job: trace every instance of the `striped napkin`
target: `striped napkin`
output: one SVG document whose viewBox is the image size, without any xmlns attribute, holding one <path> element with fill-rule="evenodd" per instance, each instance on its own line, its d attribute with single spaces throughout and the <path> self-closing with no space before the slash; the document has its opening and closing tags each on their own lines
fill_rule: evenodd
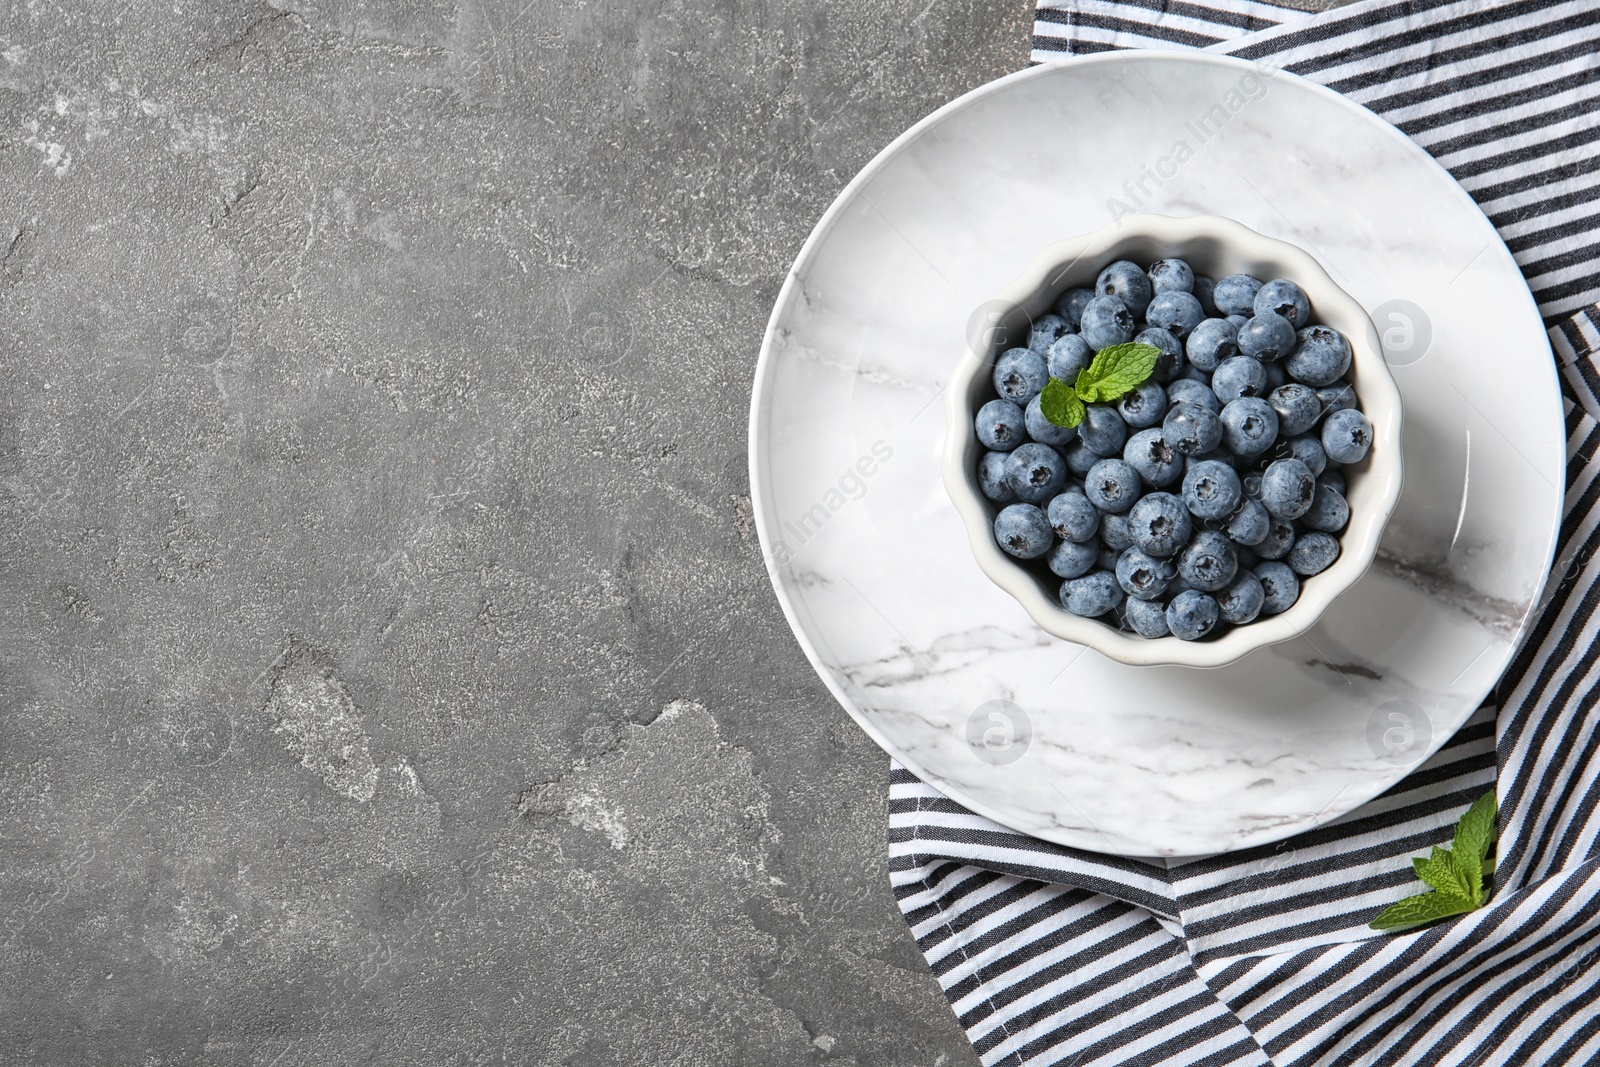
<svg viewBox="0 0 1600 1067">
<path fill-rule="evenodd" d="M 1537 298 L 1562 368 L 1570 465 L 1556 570 L 1542 609 L 1495 695 L 1442 749 L 1387 794 L 1329 825 L 1276 845 L 1209 858 L 1168 861 L 1110 857 L 1047 844 L 975 816 L 896 765 L 891 772 L 891 881 L 905 917 L 984 1064 L 1513 1065 L 1600 1062 L 1600 814 L 1600 734 L 1590 725 L 1600 679 L 1592 649 L 1600 622 L 1600 372 L 1600 102 L 1600 7 L 1591 0 L 1366 1 L 1318 15 L 1249 0 L 1041 0 L 1032 45 L 1038 63 L 1114 48 L 1206 48 L 1290 70 L 1348 95 L 1389 120 L 1433 154 L 1471 193 L 1508 243 Z M 1449 842 L 1454 825 L 1474 799 L 1494 788 L 1501 808 L 1497 892 L 1487 908 L 1417 932 L 1377 934 L 1366 925 L 1385 906 L 1419 890 L 1409 859 Z"/>
</svg>

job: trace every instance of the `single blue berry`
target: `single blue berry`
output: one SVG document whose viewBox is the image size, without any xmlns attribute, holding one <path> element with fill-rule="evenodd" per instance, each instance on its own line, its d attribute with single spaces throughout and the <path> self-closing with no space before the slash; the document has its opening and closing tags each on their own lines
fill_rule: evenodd
<svg viewBox="0 0 1600 1067">
<path fill-rule="evenodd" d="M 978 439 L 985 447 L 997 451 L 1010 451 L 1027 440 L 1023 411 L 1018 405 L 1008 400 L 998 399 L 986 403 L 979 411 L 975 420 L 975 428 Z"/>
<path fill-rule="evenodd" d="M 1070 613 L 1085 617 L 1096 617 L 1114 609 L 1121 604 L 1125 596 L 1113 573 L 1107 570 L 1098 570 L 1081 577 L 1067 580 L 1061 585 L 1060 596 L 1062 604 Z"/>
<path fill-rule="evenodd" d="M 1220 444 L 1222 437 L 1222 425 L 1217 414 L 1203 407 L 1187 403 L 1177 403 L 1170 408 L 1162 423 L 1163 437 L 1170 446 L 1186 455 L 1194 455 L 1210 451 Z"/>
<path fill-rule="evenodd" d="M 1067 445 L 1063 451 L 1063 455 L 1070 473 L 1080 478 L 1087 474 L 1090 469 L 1103 458 L 1088 448 L 1080 437 Z"/>
<path fill-rule="evenodd" d="M 1326 416 L 1334 412 L 1355 407 L 1357 400 L 1354 389 L 1349 382 L 1341 380 L 1327 386 L 1321 387 L 1316 390 L 1318 398 L 1322 405 L 1323 416 Z"/>
<path fill-rule="evenodd" d="M 1184 457 L 1165 442 L 1161 428 L 1151 428 L 1138 432 L 1128 439 L 1123 452 L 1123 459 L 1131 465 L 1145 482 L 1153 487 L 1163 487 L 1175 484 L 1182 478 L 1184 471 Z"/>
<path fill-rule="evenodd" d="M 1215 414 L 1220 413 L 1221 405 L 1209 382 L 1180 378 L 1167 386 L 1167 392 L 1169 407 L 1182 403 L 1195 404 L 1208 410 Z"/>
<path fill-rule="evenodd" d="M 1238 328 L 1224 318 L 1208 318 L 1198 324 L 1188 336 L 1185 349 L 1189 363 L 1207 373 L 1214 372 L 1222 361 L 1238 354 L 1237 338 Z"/>
<path fill-rule="evenodd" d="M 1323 471 L 1317 478 L 1318 489 L 1325 487 L 1332 488 L 1343 496 L 1347 491 L 1347 485 L 1345 477 L 1339 470 L 1330 468 Z"/>
<path fill-rule="evenodd" d="M 1259 543 L 1251 547 L 1259 558 L 1270 560 L 1280 560 L 1290 552 L 1297 536 L 1296 526 L 1290 521 L 1274 518 L 1267 536 Z"/>
<path fill-rule="evenodd" d="M 1149 344 L 1161 350 L 1150 379 L 1161 384 L 1166 384 L 1176 379 L 1185 366 L 1182 343 L 1170 333 L 1164 330 L 1152 327 L 1139 332 L 1134 339 L 1137 343 Z"/>
<path fill-rule="evenodd" d="M 1166 413 L 1168 402 L 1165 389 L 1156 381 L 1149 380 L 1128 392 L 1116 403 L 1117 411 L 1130 428 L 1145 429 L 1158 425 Z"/>
<path fill-rule="evenodd" d="M 1242 328 L 1249 321 L 1251 316 L 1240 314 L 1231 314 L 1224 317 L 1228 322 L 1235 327 L 1236 331 Z"/>
<path fill-rule="evenodd" d="M 1295 331 L 1287 319 L 1268 311 L 1265 315 L 1256 315 L 1239 328 L 1237 338 L 1238 348 L 1242 354 L 1261 360 L 1271 361 L 1290 354 L 1296 343 Z"/>
<path fill-rule="evenodd" d="M 1016 500 L 1015 494 L 1005 482 L 1005 466 L 1009 453 L 992 451 L 987 451 L 981 459 L 978 468 L 978 478 L 981 491 L 989 499 L 1002 505 Z"/>
<path fill-rule="evenodd" d="M 1138 547 L 1130 547 L 1121 554 L 1115 569 L 1115 574 L 1120 586 L 1129 597 L 1147 600 L 1156 599 L 1162 595 L 1176 571 L 1170 562 L 1154 558 Z"/>
<path fill-rule="evenodd" d="M 1232 582 L 1238 569 L 1237 557 L 1231 541 L 1221 533 L 1210 530 L 1203 530 L 1196 533 L 1177 558 L 1178 572 L 1191 587 L 1204 592 L 1216 592 Z"/>
<path fill-rule="evenodd" d="M 1241 482 L 1236 472 L 1224 463 L 1212 460 L 1191 465 L 1184 478 L 1182 487 L 1183 503 L 1197 519 L 1223 519 L 1237 508 L 1242 497 Z"/>
<path fill-rule="evenodd" d="M 1172 258 L 1159 260 L 1152 265 L 1148 272 L 1154 293 L 1158 294 L 1170 291 L 1193 292 L 1196 278 L 1192 269 L 1184 260 Z"/>
<path fill-rule="evenodd" d="M 1242 476 L 1241 481 L 1244 496 L 1249 499 L 1259 500 L 1262 480 L 1261 471 L 1249 471 Z"/>
<path fill-rule="evenodd" d="M 1045 562 L 1050 571 L 1060 578 L 1070 579 L 1080 577 L 1095 568 L 1099 559 L 1101 547 L 1096 541 L 1084 542 L 1060 541 L 1045 555 Z"/>
<path fill-rule="evenodd" d="M 1079 374 L 1091 364 L 1095 352 L 1080 334 L 1070 334 L 1061 338 L 1051 346 L 1047 359 L 1048 374 L 1069 384 L 1074 384 Z"/>
<path fill-rule="evenodd" d="M 1287 561 L 1291 569 L 1300 576 L 1307 577 L 1320 573 L 1333 563 L 1340 555 L 1340 544 L 1337 538 L 1326 532 L 1314 531 L 1301 535 L 1288 554 Z"/>
<path fill-rule="evenodd" d="M 1192 292 L 1200 301 L 1203 309 L 1208 316 L 1217 316 L 1221 315 L 1214 298 L 1216 283 L 1213 279 L 1202 275 L 1195 275 Z"/>
<path fill-rule="evenodd" d="M 1294 282 L 1284 279 L 1277 279 L 1268 282 L 1258 291 L 1252 305 L 1253 314 L 1259 316 L 1265 313 L 1274 313 L 1286 319 L 1297 329 L 1308 324 L 1310 313 L 1309 302 L 1303 290 Z"/>
<path fill-rule="evenodd" d="M 1313 426 L 1321 415 L 1322 407 L 1314 389 L 1300 383 L 1289 383 L 1274 388 L 1267 396 L 1267 401 L 1277 414 L 1280 433 L 1287 437 L 1303 434 Z"/>
<path fill-rule="evenodd" d="M 1289 450 L 1288 455 L 1280 458 L 1297 458 L 1306 465 L 1314 477 L 1321 477 L 1326 467 L 1327 457 L 1318 437 L 1308 434 L 1288 439 L 1286 443 Z"/>
<path fill-rule="evenodd" d="M 1248 569 L 1241 569 L 1233 581 L 1215 596 L 1222 620 L 1235 625 L 1247 624 L 1255 620 L 1264 606 L 1265 596 L 1263 585 L 1257 576 Z"/>
<path fill-rule="evenodd" d="M 1341 464 L 1356 463 L 1366 457 L 1373 441 L 1373 428 L 1366 416 L 1357 409 L 1352 408 L 1335 412 L 1327 417 L 1322 428 L 1321 441 L 1329 459 Z"/>
<path fill-rule="evenodd" d="M 1309 530 L 1333 534 L 1342 531 L 1348 523 L 1350 516 L 1350 509 L 1342 494 L 1330 487 L 1319 485 L 1316 490 L 1311 508 L 1300 518 L 1301 524 Z"/>
<path fill-rule="evenodd" d="M 1280 431 L 1280 418 L 1266 400 L 1251 396 L 1243 396 L 1227 404 L 1220 414 L 1224 432 L 1224 447 L 1240 457 L 1248 458 L 1262 454 L 1273 446 Z"/>
<path fill-rule="evenodd" d="M 1261 544 L 1267 537 L 1272 527 L 1272 517 L 1259 500 L 1245 498 L 1239 508 L 1228 520 L 1224 531 L 1230 539 L 1240 545 L 1251 547 Z"/>
<path fill-rule="evenodd" d="M 1253 315 L 1256 296 L 1263 284 L 1257 279 L 1249 275 L 1237 274 L 1224 277 L 1215 284 L 1214 299 L 1218 311 L 1227 316 L 1239 315 L 1247 317 Z"/>
<path fill-rule="evenodd" d="M 1100 540 L 1108 549 L 1119 553 L 1134 544 L 1130 524 L 1125 514 L 1102 514 L 1100 528 Z"/>
<path fill-rule="evenodd" d="M 1090 502 L 1082 490 L 1075 486 L 1069 486 L 1051 500 L 1046 510 L 1047 518 L 1057 536 L 1066 541 L 1079 542 L 1091 542 L 1100 529 L 1101 513 Z"/>
<path fill-rule="evenodd" d="M 1192 534 L 1192 523 L 1189 510 L 1177 496 L 1166 492 L 1153 492 L 1143 496 L 1128 513 L 1128 526 L 1134 545 L 1150 556 L 1164 558 L 1172 556 L 1186 544 Z"/>
<path fill-rule="evenodd" d="M 1284 612 L 1298 600 L 1300 589 L 1298 578 L 1290 566 L 1278 561 L 1268 561 L 1257 565 L 1254 572 L 1261 584 L 1264 595 L 1262 614 L 1274 615 Z"/>
<path fill-rule="evenodd" d="M 1186 641 L 1199 640 L 1211 632 L 1218 623 L 1220 614 L 1217 602 L 1213 597 L 1196 589 L 1191 589 L 1174 596 L 1166 610 L 1166 619 L 1172 635 Z"/>
<path fill-rule="evenodd" d="M 1076 329 L 1080 326 L 1083 310 L 1096 294 L 1092 288 L 1074 288 L 1066 291 L 1057 301 L 1055 312 Z"/>
<path fill-rule="evenodd" d="M 1153 639 L 1164 637 L 1171 633 L 1166 618 L 1167 605 L 1159 601 L 1147 601 L 1129 597 L 1125 601 L 1122 607 L 1123 619 L 1129 629 L 1143 637 Z"/>
<path fill-rule="evenodd" d="M 1266 390 L 1266 374 L 1263 364 L 1257 359 L 1242 354 L 1224 360 L 1213 373 L 1212 388 L 1224 408 L 1233 401 L 1245 396 L 1258 397 Z"/>
<path fill-rule="evenodd" d="M 1262 475 L 1261 502 L 1275 518 L 1292 520 L 1300 517 L 1310 508 L 1315 490 L 1315 479 L 1308 467 L 1298 459 L 1288 458 L 1274 461 Z"/>
<path fill-rule="evenodd" d="M 1075 328 L 1063 317 L 1053 314 L 1045 314 L 1035 323 L 1030 332 L 1028 348 L 1041 355 L 1047 355 L 1052 345 L 1062 337 L 1075 333 Z"/>
<path fill-rule="evenodd" d="M 1117 298 L 1133 315 L 1142 317 L 1153 297 L 1154 290 L 1149 278 L 1143 269 L 1131 261 L 1124 260 L 1113 263 L 1102 271 L 1097 280 L 1096 291 L 1100 296 Z"/>
<path fill-rule="evenodd" d="M 1081 336 L 1095 352 L 1109 346 L 1125 343 L 1132 339 L 1136 325 L 1135 314 L 1119 299 L 1113 296 L 1098 296 L 1085 307 L 1082 318 Z"/>
<path fill-rule="evenodd" d="M 1029 349 L 1018 348 L 1006 351 L 996 361 L 992 377 L 994 386 L 1001 397 L 1020 406 L 1025 405 L 1035 396 L 1040 394 L 1050 377 L 1045 357 Z"/>
<path fill-rule="evenodd" d="M 1105 459 L 1090 470 L 1085 479 L 1084 491 L 1089 501 L 1102 512 L 1125 513 L 1135 504 L 1142 492 L 1139 475 L 1133 467 L 1121 459 Z"/>
<path fill-rule="evenodd" d="M 1127 425 L 1114 406 L 1107 404 L 1089 404 L 1086 409 L 1083 421 L 1078 425 L 1079 438 L 1090 450 L 1103 457 L 1113 457 L 1121 454 L 1127 437 Z"/>
<path fill-rule="evenodd" d="M 1042 395 L 1035 397 L 1028 402 L 1024 415 L 1024 423 L 1028 434 L 1034 441 L 1060 448 L 1066 446 L 1077 438 L 1077 428 L 1058 426 L 1047 419 L 1042 410 Z"/>
<path fill-rule="evenodd" d="M 1026 503 L 1013 503 L 1002 509 L 994 521 L 995 540 L 1003 550 L 1018 558 L 1033 559 L 1043 555 L 1052 547 L 1054 536 L 1043 511 L 1035 505 Z"/>
<path fill-rule="evenodd" d="M 1149 305 L 1145 313 L 1146 322 L 1153 327 L 1165 330 L 1180 339 L 1186 338 L 1197 325 L 1206 318 L 1198 299 L 1188 292 L 1168 291 L 1157 294 Z"/>
<path fill-rule="evenodd" d="M 1066 483 L 1068 471 L 1063 456 L 1052 447 L 1038 442 L 1028 442 L 1015 449 L 1007 460 L 1005 476 L 1007 484 L 1021 501 L 1034 504 L 1041 504 L 1055 497 Z"/>
<path fill-rule="evenodd" d="M 1349 370 L 1353 356 L 1349 342 L 1341 333 L 1323 324 L 1302 328 L 1297 335 L 1297 341 L 1286 362 L 1286 368 L 1290 376 L 1300 382 L 1313 387 L 1329 387 Z"/>
<path fill-rule="evenodd" d="M 1187 475 L 1197 464 L 1207 462 L 1219 462 L 1233 470 L 1237 473 L 1239 468 L 1239 459 L 1222 446 L 1207 452 L 1185 457 L 1184 475 Z"/>
<path fill-rule="evenodd" d="M 1264 362 L 1263 366 L 1266 373 L 1266 385 L 1265 392 L 1269 393 L 1274 390 L 1288 383 L 1289 378 L 1281 361 Z"/>
</svg>

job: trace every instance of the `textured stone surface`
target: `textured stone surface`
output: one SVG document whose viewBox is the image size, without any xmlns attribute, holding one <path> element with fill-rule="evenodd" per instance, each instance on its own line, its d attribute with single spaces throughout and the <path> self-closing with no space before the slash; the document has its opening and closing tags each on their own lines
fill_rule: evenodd
<svg viewBox="0 0 1600 1067">
<path fill-rule="evenodd" d="M 1026 63 L 1028 8 L 1023 2 L 593 3 L 61 3 L 14 0 L 0 8 L 0 749 L 0 1060 L 8 1064 L 462 1064 L 970 1064 L 976 1062 L 892 905 L 883 852 L 885 760 L 815 680 L 776 610 L 750 524 L 744 445 L 749 383 L 767 311 L 806 232 L 842 184 L 896 133 L 948 98 Z"/>
</svg>

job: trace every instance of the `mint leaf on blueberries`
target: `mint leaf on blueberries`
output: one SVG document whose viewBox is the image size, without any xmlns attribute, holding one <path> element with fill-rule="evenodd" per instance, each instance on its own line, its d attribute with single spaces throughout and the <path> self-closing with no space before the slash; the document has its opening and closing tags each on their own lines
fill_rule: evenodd
<svg viewBox="0 0 1600 1067">
<path fill-rule="evenodd" d="M 1485 888 L 1485 878 L 1492 875 L 1494 864 L 1487 858 L 1496 838 L 1497 799 L 1491 791 L 1476 801 L 1458 823 L 1451 850 L 1434 847 L 1429 858 L 1414 857 L 1412 862 L 1419 878 L 1434 889 L 1405 899 L 1384 910 L 1369 924 L 1371 929 L 1384 930 L 1415 926 L 1478 909 L 1487 902 L 1490 891 Z"/>
<path fill-rule="evenodd" d="M 1085 406 L 1073 387 L 1061 379 L 1051 378 L 1041 393 L 1040 400 L 1041 412 L 1047 420 L 1055 425 L 1063 427 L 1077 427 L 1085 416 Z"/>
<path fill-rule="evenodd" d="M 1095 356 L 1089 366 L 1079 373 L 1074 389 L 1080 399 L 1087 403 L 1113 401 L 1142 384 L 1151 376 L 1162 351 L 1153 345 L 1131 342 L 1102 348 Z"/>
</svg>

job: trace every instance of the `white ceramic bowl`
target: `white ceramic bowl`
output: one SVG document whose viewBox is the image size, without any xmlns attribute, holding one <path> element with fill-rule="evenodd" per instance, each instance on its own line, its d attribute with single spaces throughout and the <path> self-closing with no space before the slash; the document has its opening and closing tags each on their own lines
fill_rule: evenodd
<svg viewBox="0 0 1600 1067">
<path fill-rule="evenodd" d="M 1361 577 L 1373 561 L 1383 529 L 1398 500 L 1402 483 L 1400 395 L 1387 367 L 1375 328 L 1362 306 L 1338 287 L 1313 257 L 1293 245 L 1263 236 L 1236 221 L 1214 216 L 1178 217 L 1142 214 L 1048 247 L 1017 280 L 985 306 L 999 309 L 990 326 L 970 341 L 947 391 L 943 474 L 946 488 L 963 520 L 976 560 L 987 576 L 1016 599 L 1042 629 L 1062 639 L 1087 646 L 1125 664 L 1215 667 L 1231 663 L 1254 649 L 1296 637 L 1314 625 L 1328 605 Z M 1300 285 L 1310 300 L 1313 320 L 1343 332 L 1354 352 L 1350 378 L 1374 429 L 1374 444 L 1363 462 L 1345 467 L 1351 519 L 1341 538 L 1341 557 L 1324 572 L 1303 580 L 1300 598 L 1288 611 L 1229 629 L 1215 640 L 1187 642 L 1174 638 L 1146 639 L 1068 612 L 1058 603 L 1059 579 L 1023 565 L 1002 551 L 993 539 L 992 524 L 999 508 L 981 493 L 975 471 L 983 451 L 972 422 L 978 406 L 995 395 L 991 380 L 994 359 L 1005 349 L 1025 344 L 1030 323 L 1049 311 L 1065 289 L 1092 286 L 1100 270 L 1121 258 L 1146 264 L 1165 257 L 1183 258 L 1199 273 L 1216 279 L 1242 272 L 1264 279 L 1287 278 Z"/>
</svg>

